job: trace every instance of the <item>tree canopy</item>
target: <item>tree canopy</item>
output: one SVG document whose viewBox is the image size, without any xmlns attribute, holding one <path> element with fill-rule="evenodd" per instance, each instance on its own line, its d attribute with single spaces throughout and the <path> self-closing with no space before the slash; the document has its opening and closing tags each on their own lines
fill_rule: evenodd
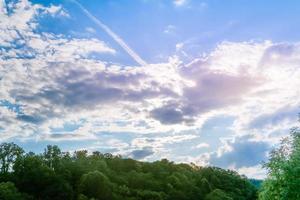
<svg viewBox="0 0 300 200">
<path fill-rule="evenodd" d="M 13 143 L 3 143 L 0 147 L 1 172 L 0 173 L 0 199 L 3 200 L 71 200 L 128 200 L 212 200 L 222 199 L 243 200 L 254 200 L 257 196 L 257 188 L 246 178 L 233 171 L 225 170 L 215 167 L 199 167 L 195 165 L 183 164 L 176 164 L 166 159 L 154 162 L 142 162 L 131 159 L 113 155 L 108 153 L 104 154 L 96 151 L 91 153 L 85 150 L 76 151 L 72 153 L 61 151 L 58 146 L 47 145 L 43 154 L 26 153 L 20 147 Z"/>
</svg>

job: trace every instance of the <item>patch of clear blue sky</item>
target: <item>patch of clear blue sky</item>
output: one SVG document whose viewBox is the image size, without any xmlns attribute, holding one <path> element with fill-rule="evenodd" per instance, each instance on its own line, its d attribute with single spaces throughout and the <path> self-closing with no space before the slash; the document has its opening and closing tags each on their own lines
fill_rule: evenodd
<svg viewBox="0 0 300 200">
<path fill-rule="evenodd" d="M 16 104 L 14 104 L 6 100 L 0 100 L 0 106 L 3 107 L 7 108 L 9 110 L 18 114 L 19 113 L 21 113 L 21 109 L 20 105 Z"/>
<path fill-rule="evenodd" d="M 159 62 L 164 61 L 171 55 L 175 54 L 175 44 L 181 42 L 185 42 L 191 47 L 186 49 L 190 55 L 195 56 L 199 55 L 203 52 L 208 52 L 212 49 L 219 43 L 225 40 L 229 41 L 270 40 L 277 42 L 293 42 L 299 40 L 300 6 L 300 1 L 294 0 L 289 0 L 285 1 L 279 0 L 208 0 L 204 1 L 196 0 L 191 0 L 185 5 L 179 7 L 174 6 L 173 1 L 161 0 L 106 0 L 100 1 L 86 0 L 80 2 L 94 15 L 100 19 L 119 35 L 137 52 L 148 62 Z M 71 0 L 55 0 L 57 1 L 34 0 L 33 2 L 48 5 L 51 3 L 58 4 L 62 4 L 71 16 L 71 20 L 61 20 L 59 23 L 54 20 L 49 20 L 42 24 L 43 29 L 50 32 L 82 36 L 86 36 L 85 27 L 93 27 L 97 32 L 92 36 L 97 37 L 107 42 L 111 46 L 119 51 L 115 60 L 124 64 L 130 64 L 134 63 L 128 55 L 120 49 L 116 43 L 83 14 Z M 169 24 L 175 27 L 172 33 L 167 34 L 163 32 Z M 190 44 L 186 41 L 192 41 Z"/>
</svg>

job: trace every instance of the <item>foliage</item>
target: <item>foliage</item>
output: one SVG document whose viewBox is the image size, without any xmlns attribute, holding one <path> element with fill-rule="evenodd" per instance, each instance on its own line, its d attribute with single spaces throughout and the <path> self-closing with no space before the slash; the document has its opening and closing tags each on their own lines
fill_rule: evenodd
<svg viewBox="0 0 300 200">
<path fill-rule="evenodd" d="M 89 198 L 93 198 L 101 200 L 110 199 L 112 198 L 111 184 L 107 177 L 102 173 L 98 171 L 94 171 L 83 175 L 80 182 L 79 189 L 80 193 L 84 195 Z"/>
<path fill-rule="evenodd" d="M 33 153 L 24 154 L 24 150 L 12 143 L 6 143 L 7 148 L 2 148 L 1 155 L 14 155 L 12 159 L 5 159 L 5 166 L 11 166 L 0 175 L 0 195 L 18 195 L 14 197 L 0 196 L 0 199 L 49 200 L 147 200 L 215 200 L 219 199 L 238 200 L 255 200 L 257 189 L 250 183 L 246 177 L 240 175 L 233 171 L 220 169 L 215 167 L 199 167 L 193 164 L 176 164 L 165 159 L 151 163 L 145 162 L 141 162 L 131 159 L 126 159 L 106 153 L 94 152 L 90 154 L 86 150 L 76 151 L 73 153 L 64 153 L 56 146 L 47 146 L 43 154 L 37 155 Z"/>
<path fill-rule="evenodd" d="M 22 194 L 18 192 L 17 188 L 15 186 L 12 182 L 4 182 L 0 183 L 0 199 L 3 200 L 23 200 Z"/>
<path fill-rule="evenodd" d="M 22 148 L 13 143 L 2 143 L 0 146 L 0 162 L 1 170 L 0 172 L 3 174 L 8 173 L 8 172 L 11 168 L 17 158 L 21 156 L 24 152 Z"/>
<path fill-rule="evenodd" d="M 268 162 L 264 165 L 268 172 L 268 177 L 263 183 L 259 196 L 259 200 L 293 200 L 300 199 L 300 194 L 299 190 L 300 186 L 300 132 L 298 128 L 294 128 L 291 132 L 291 136 L 282 140 L 281 144 L 278 148 L 273 150 L 270 154 L 270 158 Z"/>
<path fill-rule="evenodd" d="M 233 199 L 226 194 L 226 193 L 219 189 L 216 189 L 214 190 L 206 196 L 205 200 L 231 200 Z"/>
</svg>

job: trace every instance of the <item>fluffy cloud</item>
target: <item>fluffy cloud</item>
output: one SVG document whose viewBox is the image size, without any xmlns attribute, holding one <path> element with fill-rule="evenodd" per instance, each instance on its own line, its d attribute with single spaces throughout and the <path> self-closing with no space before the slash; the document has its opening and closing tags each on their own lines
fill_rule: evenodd
<svg viewBox="0 0 300 200">
<path fill-rule="evenodd" d="M 183 94 L 180 99 L 174 102 L 174 100 L 168 102 L 161 107 L 153 111 L 153 117 L 166 124 L 179 123 L 185 121 L 189 122 L 194 120 L 193 118 L 198 116 L 200 114 L 216 109 L 232 105 L 236 105 L 242 101 L 242 97 L 250 93 L 253 88 L 258 85 L 260 81 L 258 77 L 253 76 L 246 74 L 240 73 L 236 75 L 232 75 L 226 72 L 218 71 L 209 69 L 208 63 L 196 62 L 189 66 L 180 69 L 183 77 L 193 81 L 194 86 L 183 88 Z"/>
<path fill-rule="evenodd" d="M 300 105 L 296 105 L 294 106 L 286 106 L 279 109 L 274 112 L 267 114 L 263 114 L 257 117 L 251 121 L 249 125 L 249 129 L 258 129 L 262 130 L 262 129 L 274 127 L 278 125 L 278 124 L 282 124 L 286 122 L 293 122 L 297 121 L 297 117 L 300 109 Z"/>
<path fill-rule="evenodd" d="M 197 145 L 196 148 L 208 148 L 210 145 L 206 143 L 201 143 Z"/>
<path fill-rule="evenodd" d="M 260 180 L 267 178 L 266 177 L 266 175 L 267 173 L 265 169 L 263 169 L 261 165 L 255 165 L 257 166 L 247 167 L 242 167 L 238 169 L 234 169 L 234 168 L 232 169 L 238 171 L 238 173 L 249 176 L 250 174 L 251 178 L 261 179 Z"/>
<path fill-rule="evenodd" d="M 234 141 L 225 141 L 224 147 L 220 148 L 218 152 L 212 154 L 209 159 L 209 163 L 213 165 L 225 168 L 233 168 L 250 167 L 255 166 L 262 163 L 263 160 L 266 160 L 268 151 L 270 150 L 270 146 L 267 142 L 257 141 L 253 140 L 249 135 L 247 136 L 239 137 L 234 139 Z"/>
</svg>

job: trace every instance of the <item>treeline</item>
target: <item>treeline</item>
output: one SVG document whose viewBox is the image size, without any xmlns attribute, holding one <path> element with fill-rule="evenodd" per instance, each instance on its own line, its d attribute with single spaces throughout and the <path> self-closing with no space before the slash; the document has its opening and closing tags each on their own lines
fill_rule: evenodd
<svg viewBox="0 0 300 200">
<path fill-rule="evenodd" d="M 255 186 L 249 182 L 247 178 L 236 173 L 236 172 L 213 167 L 199 167 L 194 165 L 182 164 L 175 164 L 165 159 L 151 163 L 147 162 L 140 162 L 132 159 L 124 158 L 110 154 L 103 154 L 97 151 L 90 154 L 85 150 L 77 151 L 73 153 L 64 153 L 56 146 L 47 146 L 43 154 L 25 153 L 23 149 L 13 143 L 2 143 L 0 146 L 0 200 L 7 200 L 116 200 L 253 200 L 257 198 L 257 190 Z"/>
</svg>

